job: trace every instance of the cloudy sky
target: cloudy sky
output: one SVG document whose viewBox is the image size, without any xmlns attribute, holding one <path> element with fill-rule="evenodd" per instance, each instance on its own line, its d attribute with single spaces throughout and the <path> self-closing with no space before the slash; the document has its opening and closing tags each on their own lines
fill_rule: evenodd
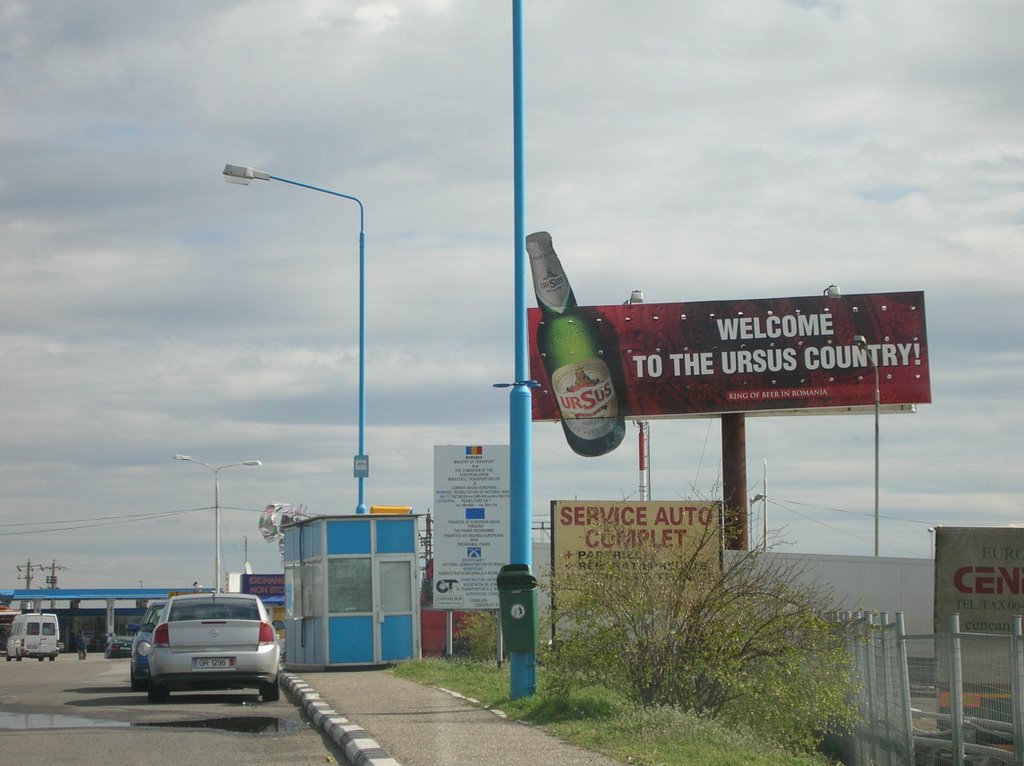
<svg viewBox="0 0 1024 766">
<path fill-rule="evenodd" d="M 25 564 L 57 565 L 63 587 L 174 586 L 213 579 L 213 473 L 172 457 L 179 452 L 217 466 L 258 458 L 264 465 L 220 471 L 225 570 L 240 570 L 246 553 L 256 571 L 280 571 L 277 550 L 258 534 L 258 513 L 271 501 L 305 504 L 314 514 L 350 513 L 356 505 L 358 209 L 352 202 L 274 182 L 237 187 L 222 182 L 225 162 L 356 195 L 366 204 L 368 503 L 432 508 L 434 445 L 508 443 L 508 393 L 491 385 L 513 379 L 513 232 L 511 4 L 494 0 L 245 0 L 241 1 L 9 0 L 0 6 L 0 418 L 0 588 L 24 587 Z M 884 415 L 881 424 L 881 553 L 896 556 L 930 556 L 929 526 L 1022 523 L 1023 408 L 1020 403 L 1024 221 L 1024 6 L 1011 0 L 735 0 L 727 2 L 562 0 L 525 4 L 527 231 L 549 230 L 581 304 L 616 304 L 640 288 L 650 303 L 815 295 L 834 282 L 846 293 L 925 291 L 933 402 L 912 415 Z M 788 551 L 871 555 L 873 547 L 873 419 L 869 416 L 747 418 L 749 493 L 758 494 L 767 463 L 769 526 Z M 534 424 L 534 513 L 541 517 L 554 498 L 637 498 L 636 428 L 611 456 L 586 460 L 569 451 L 557 423 Z M 715 498 L 721 491 L 721 434 L 717 419 L 658 421 L 651 425 L 652 490 L 657 499 Z"/>
</svg>

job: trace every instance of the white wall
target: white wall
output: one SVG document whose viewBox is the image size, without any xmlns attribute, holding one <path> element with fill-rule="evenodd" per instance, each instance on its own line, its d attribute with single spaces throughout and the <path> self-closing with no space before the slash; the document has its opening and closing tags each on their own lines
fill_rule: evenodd
<svg viewBox="0 0 1024 766">
<path fill-rule="evenodd" d="M 897 612 L 903 612 L 907 633 L 913 635 L 931 634 L 933 630 L 934 588 L 934 563 L 931 559 L 845 556 L 768 552 L 765 556 L 793 568 L 798 580 L 811 584 L 832 596 L 833 607 L 837 610 L 887 612 L 892 620 Z M 550 543 L 535 540 L 533 546 L 533 570 L 542 584 L 546 585 L 550 568 Z M 548 594 L 543 590 L 538 596 L 538 606 L 544 610 L 548 605 Z"/>
<path fill-rule="evenodd" d="M 931 559 L 845 556 L 804 554 L 768 553 L 768 557 L 793 565 L 800 573 L 798 580 L 811 583 L 832 594 L 833 602 L 837 610 L 887 612 L 892 620 L 897 612 L 903 612 L 907 634 L 929 634 L 933 633 L 934 585 L 934 563 Z"/>
</svg>

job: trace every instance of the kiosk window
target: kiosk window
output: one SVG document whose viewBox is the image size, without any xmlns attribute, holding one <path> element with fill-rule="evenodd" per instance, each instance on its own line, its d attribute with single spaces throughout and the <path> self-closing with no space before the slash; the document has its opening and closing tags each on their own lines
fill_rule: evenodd
<svg viewBox="0 0 1024 766">
<path fill-rule="evenodd" d="M 329 560 L 328 571 L 328 604 L 330 613 L 337 614 L 372 612 L 371 558 L 338 558 Z"/>
</svg>

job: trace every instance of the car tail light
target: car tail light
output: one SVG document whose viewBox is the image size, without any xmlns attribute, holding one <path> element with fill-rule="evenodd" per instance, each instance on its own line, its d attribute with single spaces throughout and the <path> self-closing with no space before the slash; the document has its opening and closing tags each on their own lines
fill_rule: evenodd
<svg viewBox="0 0 1024 766">
<path fill-rule="evenodd" d="M 154 646 L 169 646 L 169 629 L 167 623 L 162 623 L 155 628 L 152 642 Z"/>
<path fill-rule="evenodd" d="M 276 634 L 272 625 L 266 622 L 260 622 L 259 641 L 260 645 L 276 643 Z"/>
</svg>

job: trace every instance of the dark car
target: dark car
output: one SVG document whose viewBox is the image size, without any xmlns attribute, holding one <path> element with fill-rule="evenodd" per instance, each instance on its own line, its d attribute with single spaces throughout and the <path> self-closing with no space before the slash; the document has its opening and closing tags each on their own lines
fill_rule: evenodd
<svg viewBox="0 0 1024 766">
<path fill-rule="evenodd" d="M 151 640 L 153 631 L 163 609 L 166 604 L 166 600 L 150 601 L 142 621 L 135 633 L 131 647 L 130 684 L 133 691 L 147 691 L 149 680 L 149 655 L 152 648 Z"/>
<path fill-rule="evenodd" d="M 107 659 L 120 658 L 126 658 L 131 656 L 131 651 L 133 638 L 130 636 L 112 635 L 108 637 L 104 655 Z"/>
</svg>

